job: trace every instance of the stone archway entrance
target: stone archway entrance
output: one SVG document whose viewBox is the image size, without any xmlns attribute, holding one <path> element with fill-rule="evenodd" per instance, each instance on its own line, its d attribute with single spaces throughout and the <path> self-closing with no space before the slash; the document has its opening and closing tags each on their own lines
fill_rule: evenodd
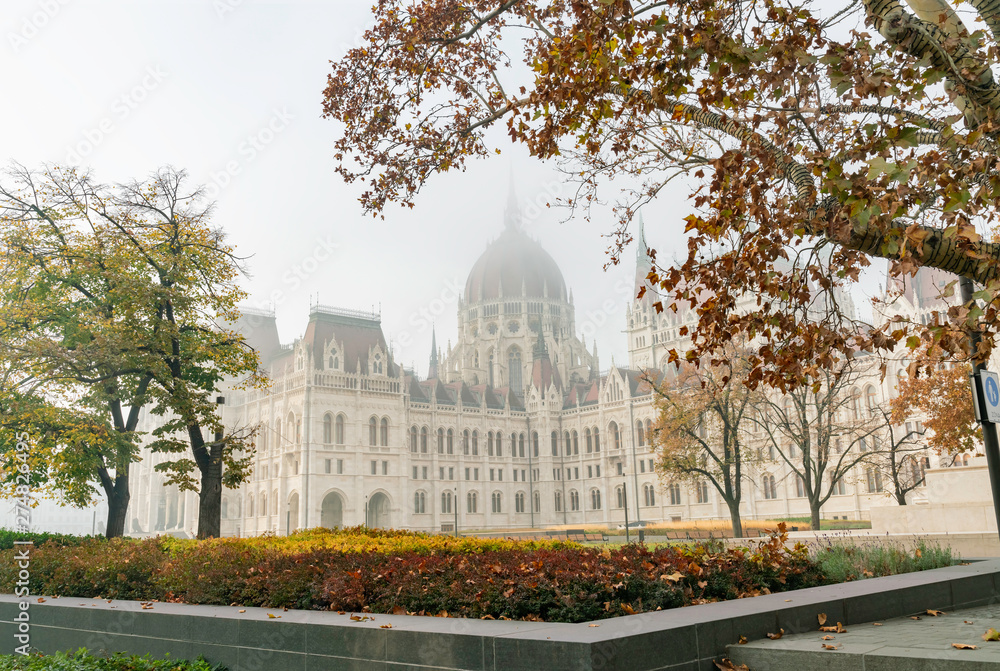
<svg viewBox="0 0 1000 671">
<path fill-rule="evenodd" d="M 370 528 L 390 528 L 390 503 L 388 498 L 384 493 L 378 492 L 369 497 L 367 508 L 367 526 Z"/>
<path fill-rule="evenodd" d="M 343 526 L 343 498 L 336 492 L 329 492 L 322 501 L 321 512 L 321 526 L 330 529 L 338 528 Z"/>
</svg>

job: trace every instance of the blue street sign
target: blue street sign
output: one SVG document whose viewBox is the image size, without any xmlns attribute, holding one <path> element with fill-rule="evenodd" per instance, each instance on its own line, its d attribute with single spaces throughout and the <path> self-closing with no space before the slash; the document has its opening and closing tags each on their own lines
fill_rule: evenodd
<svg viewBox="0 0 1000 671">
<path fill-rule="evenodd" d="M 980 372 L 980 375 L 983 387 L 983 395 L 982 404 L 986 421 L 994 423 L 1000 423 L 1000 375 L 994 372 L 984 370 Z"/>
</svg>

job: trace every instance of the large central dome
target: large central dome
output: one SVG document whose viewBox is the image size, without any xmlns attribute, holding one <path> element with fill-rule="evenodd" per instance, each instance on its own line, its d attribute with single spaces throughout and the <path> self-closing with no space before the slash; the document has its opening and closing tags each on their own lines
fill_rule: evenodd
<svg viewBox="0 0 1000 671">
<path fill-rule="evenodd" d="M 470 304 L 488 300 L 507 298 L 548 298 L 566 301 L 566 288 L 562 273 L 554 260 L 538 243 L 527 236 L 520 228 L 517 221 L 508 210 L 506 228 L 496 241 L 492 242 L 474 265 L 467 280 L 464 299 Z"/>
</svg>

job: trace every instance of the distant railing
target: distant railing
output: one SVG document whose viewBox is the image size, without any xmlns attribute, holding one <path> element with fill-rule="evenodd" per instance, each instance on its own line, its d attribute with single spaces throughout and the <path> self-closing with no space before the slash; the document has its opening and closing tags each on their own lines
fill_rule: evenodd
<svg viewBox="0 0 1000 671">
<path fill-rule="evenodd" d="M 341 308 L 333 306 L 321 305 L 316 304 L 310 308 L 310 315 L 321 313 L 323 314 L 375 321 L 380 323 L 380 313 L 373 311 L 369 311 Z"/>
</svg>

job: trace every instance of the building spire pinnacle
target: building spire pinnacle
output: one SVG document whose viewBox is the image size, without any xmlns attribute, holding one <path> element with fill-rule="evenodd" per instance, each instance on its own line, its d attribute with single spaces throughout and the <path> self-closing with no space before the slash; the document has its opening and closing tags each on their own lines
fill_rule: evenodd
<svg viewBox="0 0 1000 671">
<path fill-rule="evenodd" d="M 522 214 L 515 190 L 514 185 L 514 177 L 513 168 L 511 167 L 509 182 L 509 186 L 508 201 L 505 210 L 504 222 L 506 230 L 512 230 L 517 231 L 521 229 L 522 221 Z"/>
<path fill-rule="evenodd" d="M 436 334 L 433 324 L 432 327 L 432 338 L 431 353 L 429 362 L 428 379 L 434 379 L 438 378 L 438 353 L 436 343 Z"/>
</svg>

